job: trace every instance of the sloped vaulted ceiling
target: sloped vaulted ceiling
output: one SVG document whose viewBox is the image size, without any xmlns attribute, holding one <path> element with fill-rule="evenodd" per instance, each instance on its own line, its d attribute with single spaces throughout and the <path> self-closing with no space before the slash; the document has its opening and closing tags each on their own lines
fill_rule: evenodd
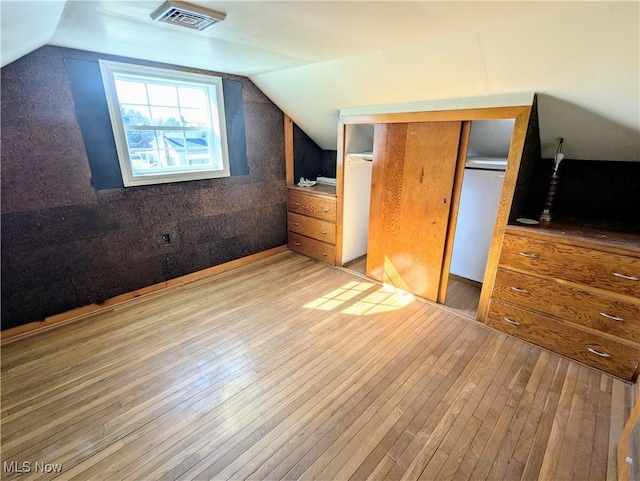
<svg viewBox="0 0 640 481">
<path fill-rule="evenodd" d="M 42 45 L 49 44 L 108 53 L 248 76 L 324 149 L 335 149 L 338 111 L 349 107 L 532 92 L 538 92 L 541 137 L 544 155 L 551 157 L 557 136 L 566 138 L 564 150 L 568 158 L 640 161 L 640 3 L 636 1 L 606 2 L 451 2 L 292 1 L 288 2 L 192 1 L 228 13 L 225 21 L 205 32 L 193 32 L 153 22 L 148 16 L 162 1 L 115 1 L 19 2 L 2 0 L 2 65 Z M 35 14 L 17 27 L 11 25 L 25 13 Z"/>
</svg>

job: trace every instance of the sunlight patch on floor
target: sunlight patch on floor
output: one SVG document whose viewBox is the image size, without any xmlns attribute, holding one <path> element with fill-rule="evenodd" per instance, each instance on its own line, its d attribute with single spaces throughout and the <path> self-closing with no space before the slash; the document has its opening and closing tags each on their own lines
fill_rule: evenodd
<svg viewBox="0 0 640 481">
<path fill-rule="evenodd" d="M 346 314 L 357 315 L 369 315 L 397 310 L 401 309 L 409 304 L 414 300 L 414 295 L 390 285 L 385 284 L 381 286 L 376 290 L 370 293 L 363 298 L 344 308 L 341 312 Z M 346 303 L 365 293 L 368 290 L 377 285 L 373 283 L 353 281 L 305 305 L 305 308 L 330 311 L 340 308 Z"/>
<path fill-rule="evenodd" d="M 361 294 L 375 285 L 374 283 L 364 282 L 352 281 L 329 293 L 303 306 L 303 307 L 308 308 L 329 311 L 333 310 L 348 301 Z"/>
<path fill-rule="evenodd" d="M 369 315 L 398 310 L 403 308 L 414 301 L 414 296 L 410 293 L 387 284 L 383 284 L 379 289 L 361 300 L 341 311 L 346 314 L 363 315 Z"/>
</svg>

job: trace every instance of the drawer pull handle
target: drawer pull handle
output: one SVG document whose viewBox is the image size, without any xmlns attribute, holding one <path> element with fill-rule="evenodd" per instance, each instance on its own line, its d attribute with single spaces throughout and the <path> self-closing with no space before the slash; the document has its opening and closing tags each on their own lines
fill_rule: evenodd
<svg viewBox="0 0 640 481">
<path fill-rule="evenodd" d="M 297 222 L 293 222 L 291 223 L 295 226 L 299 226 L 299 223 Z"/>
<path fill-rule="evenodd" d="M 293 243 L 297 246 L 300 246 L 301 245 L 300 242 L 295 242 Z"/>
<path fill-rule="evenodd" d="M 513 325 L 519 326 L 520 324 L 520 322 L 513 320 L 508 317 L 503 317 L 503 319 L 504 321 Z"/>
<path fill-rule="evenodd" d="M 323 213 L 325 213 L 329 212 L 329 208 L 327 207 L 323 207 L 322 210 Z"/>
<path fill-rule="evenodd" d="M 624 318 L 618 317 L 619 316 L 610 315 L 604 312 L 600 312 L 600 315 L 606 318 L 616 321 L 624 321 Z"/>
<path fill-rule="evenodd" d="M 519 252 L 519 255 L 528 258 L 537 259 L 538 257 L 538 255 L 534 253 L 523 252 Z"/>
<path fill-rule="evenodd" d="M 300 203 L 296 201 L 291 202 L 295 205 L 300 205 Z"/>
<path fill-rule="evenodd" d="M 630 276 L 626 275 L 616 272 L 614 272 L 613 275 L 617 277 L 623 278 L 629 280 L 636 281 L 640 280 L 640 278 L 639 278 L 635 276 Z"/>
<path fill-rule="evenodd" d="M 516 292 L 521 293 L 528 294 L 529 292 L 528 290 L 521 288 L 517 288 L 519 287 L 512 286 L 511 289 L 512 290 Z"/>
<path fill-rule="evenodd" d="M 611 357 L 608 353 L 604 352 L 598 351 L 592 348 L 588 348 L 587 350 L 593 354 L 598 355 L 598 356 L 607 358 Z"/>
<path fill-rule="evenodd" d="M 326 235 L 327 233 L 327 231 L 326 230 L 322 230 L 321 233 Z"/>
<path fill-rule="evenodd" d="M 322 252 L 320 253 L 324 256 L 325 256 L 329 255 L 325 252 Z"/>
</svg>

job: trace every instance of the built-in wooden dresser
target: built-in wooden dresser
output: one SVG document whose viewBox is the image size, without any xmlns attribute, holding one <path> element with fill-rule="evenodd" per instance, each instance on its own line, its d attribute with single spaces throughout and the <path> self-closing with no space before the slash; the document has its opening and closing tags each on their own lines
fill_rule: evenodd
<svg viewBox="0 0 640 481">
<path fill-rule="evenodd" d="M 312 187 L 289 186 L 287 200 L 288 247 L 293 250 L 335 266 L 336 220 L 336 201 L 335 186 L 317 184 Z"/>
<path fill-rule="evenodd" d="M 640 359 L 640 235 L 553 222 L 542 226 L 528 227 L 510 226 L 506 229 L 486 323 L 504 332 L 627 380 L 635 380 Z"/>
</svg>

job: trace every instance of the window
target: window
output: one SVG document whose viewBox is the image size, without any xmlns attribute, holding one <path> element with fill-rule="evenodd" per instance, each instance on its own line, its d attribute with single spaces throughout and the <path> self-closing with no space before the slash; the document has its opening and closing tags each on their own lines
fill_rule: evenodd
<svg viewBox="0 0 640 481">
<path fill-rule="evenodd" d="M 99 60 L 124 186 L 132 186 L 230 176 L 225 123 L 222 81 L 219 77 Z"/>
</svg>

